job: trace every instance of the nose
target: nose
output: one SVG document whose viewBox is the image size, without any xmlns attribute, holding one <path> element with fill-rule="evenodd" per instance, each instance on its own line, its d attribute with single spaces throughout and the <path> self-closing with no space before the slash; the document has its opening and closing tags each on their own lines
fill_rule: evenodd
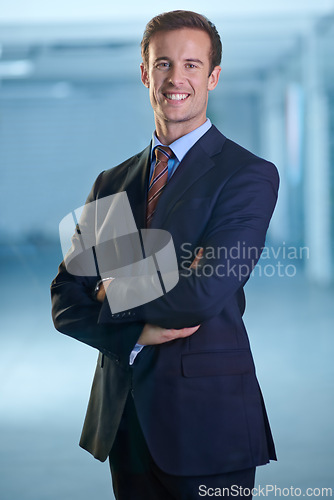
<svg viewBox="0 0 334 500">
<path fill-rule="evenodd" d="M 176 88 L 184 83 L 184 74 L 183 69 L 180 65 L 175 65 L 171 67 L 169 75 L 169 80 Z"/>
</svg>

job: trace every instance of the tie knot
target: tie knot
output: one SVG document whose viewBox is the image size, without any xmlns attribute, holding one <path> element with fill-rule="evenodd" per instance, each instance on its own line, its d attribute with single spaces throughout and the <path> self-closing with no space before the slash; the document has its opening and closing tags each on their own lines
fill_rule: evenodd
<svg viewBox="0 0 334 500">
<path fill-rule="evenodd" d="M 169 147 L 165 146 L 157 146 L 155 149 L 156 160 L 160 162 L 167 163 L 169 159 L 173 157 L 173 153 L 171 149 Z"/>
</svg>

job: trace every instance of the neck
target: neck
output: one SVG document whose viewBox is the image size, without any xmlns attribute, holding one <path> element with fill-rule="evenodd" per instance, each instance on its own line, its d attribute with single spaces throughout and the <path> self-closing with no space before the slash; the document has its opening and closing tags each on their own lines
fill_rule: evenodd
<svg viewBox="0 0 334 500">
<path fill-rule="evenodd" d="M 157 118 L 155 119 L 156 131 L 156 135 L 161 143 L 167 146 L 171 144 L 181 137 L 191 132 L 206 122 L 206 116 L 203 120 L 195 125 L 187 122 L 180 122 L 176 123 L 166 122 L 160 122 Z"/>
</svg>

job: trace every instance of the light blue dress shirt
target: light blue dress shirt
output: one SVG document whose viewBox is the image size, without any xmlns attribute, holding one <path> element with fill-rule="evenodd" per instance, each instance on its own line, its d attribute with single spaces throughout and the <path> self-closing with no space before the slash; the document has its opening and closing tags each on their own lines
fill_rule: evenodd
<svg viewBox="0 0 334 500">
<path fill-rule="evenodd" d="M 175 158 L 170 159 L 168 162 L 168 180 L 169 180 L 186 154 L 197 141 L 209 130 L 212 125 L 210 119 L 207 119 L 205 123 L 199 127 L 184 136 L 181 137 L 168 146 L 174 152 Z M 156 146 L 163 145 L 159 140 L 154 131 L 152 138 L 151 160 L 150 179 L 151 180 L 156 162 L 155 157 L 155 153 L 154 151 Z"/>
<path fill-rule="evenodd" d="M 175 156 L 168 161 L 168 181 L 176 170 L 186 154 L 194 145 L 212 126 L 210 119 L 207 119 L 206 122 L 199 127 L 184 136 L 181 137 L 168 146 L 173 152 Z M 159 140 L 154 131 L 152 139 L 151 160 L 150 177 L 150 181 L 153 174 L 155 165 L 155 155 L 154 150 L 156 146 L 163 145 Z M 132 365 L 137 355 L 145 346 L 138 344 L 136 344 L 130 355 L 129 363 Z"/>
</svg>

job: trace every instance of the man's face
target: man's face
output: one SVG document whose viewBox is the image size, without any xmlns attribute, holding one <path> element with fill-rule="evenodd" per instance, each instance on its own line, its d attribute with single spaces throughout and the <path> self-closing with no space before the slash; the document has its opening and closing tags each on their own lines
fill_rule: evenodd
<svg viewBox="0 0 334 500">
<path fill-rule="evenodd" d="M 208 96 L 208 91 L 213 89 L 217 85 L 221 68 L 217 65 L 209 76 L 211 41 L 209 35 L 203 30 L 184 28 L 178 30 L 158 32 L 152 36 L 149 45 L 149 61 L 148 68 L 141 64 L 142 80 L 145 86 L 149 88 L 151 104 L 155 115 L 156 123 L 169 126 L 174 123 L 183 124 L 185 133 L 190 132 L 205 122 Z"/>
</svg>

